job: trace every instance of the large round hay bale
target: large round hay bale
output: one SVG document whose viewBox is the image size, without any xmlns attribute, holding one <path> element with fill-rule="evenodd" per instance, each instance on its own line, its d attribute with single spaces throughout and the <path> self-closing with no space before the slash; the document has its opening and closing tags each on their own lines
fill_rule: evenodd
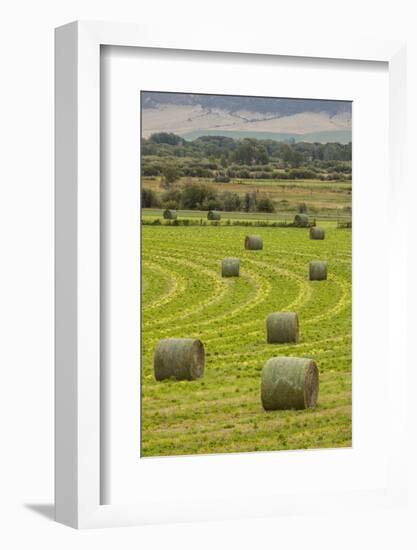
<svg viewBox="0 0 417 550">
<path fill-rule="evenodd" d="M 221 219 L 221 215 L 219 211 L 213 210 L 209 210 L 207 215 L 207 219 L 210 220 L 217 221 Z"/>
<path fill-rule="evenodd" d="M 280 410 L 314 408 L 316 406 L 319 392 L 319 372 L 315 361 L 308 358 L 286 357 L 275 357 L 270 359 L 264 364 L 261 377 L 261 399 L 264 410 Z"/>
<path fill-rule="evenodd" d="M 154 372 L 156 380 L 160 381 L 169 378 L 174 378 L 178 380 L 193 380 L 203 377 L 204 373 L 205 353 L 203 344 L 199 339 L 185 338 L 167 338 L 159 341 L 156 347 L 154 358 Z"/>
<path fill-rule="evenodd" d="M 267 331 L 267 343 L 297 343 L 299 340 L 299 322 L 297 313 L 293 312 L 276 312 L 269 314 L 266 321 Z"/>
<path fill-rule="evenodd" d="M 310 228 L 310 239 L 317 240 L 322 240 L 326 237 L 325 236 L 324 228 L 317 226 L 315 226 Z"/>
<path fill-rule="evenodd" d="M 317 261 L 311 261 L 309 265 L 309 279 L 312 280 L 316 280 L 318 281 L 327 279 L 327 262 L 323 261 L 319 261 L 315 260 Z"/>
<path fill-rule="evenodd" d="M 166 209 L 163 214 L 164 219 L 174 220 L 177 219 L 177 211 L 175 210 L 170 209 Z"/>
<path fill-rule="evenodd" d="M 222 277 L 237 277 L 239 276 L 240 264 L 240 259 L 236 258 L 224 258 L 222 261 Z"/>
<path fill-rule="evenodd" d="M 298 215 L 297 213 L 294 219 L 294 224 L 299 227 L 307 227 L 308 225 L 308 215 L 303 213 L 299 213 Z"/>
<path fill-rule="evenodd" d="M 244 242 L 245 249 L 252 250 L 259 250 L 263 249 L 263 241 L 261 237 L 257 235 L 251 235 L 245 237 L 245 244 Z"/>
</svg>

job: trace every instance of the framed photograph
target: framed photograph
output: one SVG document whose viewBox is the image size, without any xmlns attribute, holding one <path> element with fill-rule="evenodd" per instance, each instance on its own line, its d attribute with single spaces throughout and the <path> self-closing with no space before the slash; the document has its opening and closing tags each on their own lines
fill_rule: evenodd
<svg viewBox="0 0 417 550">
<path fill-rule="evenodd" d="M 401 211 L 405 190 L 405 45 L 397 42 L 377 41 L 330 44 L 309 41 L 293 43 L 263 36 L 250 46 L 238 30 L 215 37 L 207 29 L 192 35 L 131 25 L 76 22 L 56 29 L 56 520 L 77 528 L 262 516 L 341 509 L 400 506 L 406 498 L 405 447 L 406 339 L 406 292 L 406 251 L 407 222 Z"/>
</svg>

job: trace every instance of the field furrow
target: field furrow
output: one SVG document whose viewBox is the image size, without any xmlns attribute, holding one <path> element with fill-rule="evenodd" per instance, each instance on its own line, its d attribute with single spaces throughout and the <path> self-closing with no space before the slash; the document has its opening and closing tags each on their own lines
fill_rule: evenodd
<svg viewBox="0 0 417 550">
<path fill-rule="evenodd" d="M 326 228 L 326 240 L 310 241 L 307 230 L 291 228 L 202 226 L 179 227 L 171 226 L 142 226 L 142 399 L 141 416 L 143 456 L 256 451 L 351 446 L 351 231 L 336 229 L 335 224 Z M 317 361 L 320 373 L 320 394 L 317 408 L 313 410 L 264 412 L 260 402 L 260 372 L 265 361 L 276 355 L 311 357 Z M 206 365 L 204 378 L 193 382 L 156 381 L 153 374 L 153 354 L 158 339 L 169 337 L 199 337 L 205 345 Z M 300 321 L 300 342 L 296 344 L 267 344 L 265 325 L 267 315 L 274 311 L 297 311 Z M 328 261 L 329 276 L 326 281 L 308 281 L 308 263 L 316 258 Z M 240 278 L 221 278 L 221 260 L 226 257 L 240 257 Z M 243 248 L 244 236 L 253 233 L 260 235 L 264 244 L 263 251 L 248 251 Z"/>
</svg>

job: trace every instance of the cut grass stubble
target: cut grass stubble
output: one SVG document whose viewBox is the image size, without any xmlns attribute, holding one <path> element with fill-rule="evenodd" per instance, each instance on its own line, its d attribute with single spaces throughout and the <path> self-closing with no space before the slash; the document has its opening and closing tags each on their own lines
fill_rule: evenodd
<svg viewBox="0 0 417 550">
<path fill-rule="evenodd" d="M 144 290 L 142 340 L 142 456 L 156 456 L 337 447 L 349 447 L 351 441 L 351 231 L 328 227 L 325 241 L 309 240 L 308 229 L 257 228 L 264 244 L 263 251 L 244 250 L 243 243 L 248 230 L 241 227 L 147 227 L 143 231 L 143 259 L 149 267 L 142 273 L 142 286 Z M 271 356 L 313 357 L 320 369 L 320 398 L 315 409 L 264 412 L 260 399 L 260 379 L 262 366 Z M 153 352 L 159 338 L 199 338 L 206 344 L 205 377 L 191 382 L 168 380 L 156 382 L 153 373 Z M 266 343 L 265 318 L 272 311 L 292 311 L 295 306 L 300 318 L 300 340 L 298 344 L 270 344 Z M 332 258 L 328 280 L 309 282 L 309 263 L 319 257 Z M 240 257 L 240 277 L 221 277 L 219 266 L 224 257 Z M 153 279 L 163 276 L 159 285 Z"/>
</svg>

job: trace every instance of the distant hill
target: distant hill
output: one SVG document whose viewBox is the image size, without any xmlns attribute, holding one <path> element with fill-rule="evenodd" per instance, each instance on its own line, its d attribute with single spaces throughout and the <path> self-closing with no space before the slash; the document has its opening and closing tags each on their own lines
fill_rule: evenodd
<svg viewBox="0 0 417 550">
<path fill-rule="evenodd" d="M 193 140 L 199 137 L 206 136 L 212 136 L 219 135 L 236 139 L 247 137 L 253 137 L 257 139 L 291 142 L 325 143 L 336 142 L 343 144 L 351 143 L 351 131 L 346 131 L 342 130 L 338 131 L 317 132 L 302 134 L 297 134 L 270 132 L 256 132 L 234 131 L 198 130 L 181 135 L 185 140 Z"/>
<path fill-rule="evenodd" d="M 351 141 L 351 102 L 301 99 L 266 98 L 231 96 L 153 92 L 142 92 L 142 130 L 143 138 L 157 132 L 173 132 L 187 139 L 192 139 L 204 135 L 222 135 L 232 137 L 253 137 L 283 141 L 307 141 L 347 143 Z"/>
</svg>

